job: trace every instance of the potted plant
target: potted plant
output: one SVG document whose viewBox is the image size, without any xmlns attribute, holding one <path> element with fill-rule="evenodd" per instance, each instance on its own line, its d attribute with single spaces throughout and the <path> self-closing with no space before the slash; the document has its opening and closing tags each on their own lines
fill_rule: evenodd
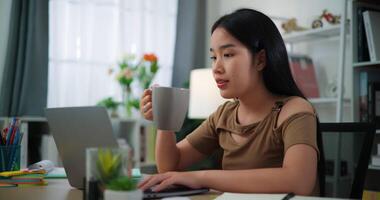
<svg viewBox="0 0 380 200">
<path fill-rule="evenodd" d="M 118 117 L 117 110 L 118 107 L 120 103 L 116 101 L 111 97 L 108 97 L 103 99 L 96 104 L 99 106 L 104 106 L 107 110 L 109 113 L 111 117 Z"/>
<path fill-rule="evenodd" d="M 96 164 L 103 191 L 104 191 L 103 196 L 105 200 L 140 200 L 143 198 L 143 194 L 141 190 L 137 189 L 137 180 L 133 179 L 131 173 L 131 157 L 129 152 L 131 152 L 121 148 L 113 149 L 102 148 L 98 149 L 97 156 L 97 160 Z"/>
<path fill-rule="evenodd" d="M 107 200 L 141 200 L 143 197 L 143 193 L 141 190 L 137 189 L 137 181 L 128 176 L 122 176 L 124 177 L 119 177 L 112 180 L 107 184 L 106 183 L 106 188 L 104 192 L 104 199 Z"/>
</svg>

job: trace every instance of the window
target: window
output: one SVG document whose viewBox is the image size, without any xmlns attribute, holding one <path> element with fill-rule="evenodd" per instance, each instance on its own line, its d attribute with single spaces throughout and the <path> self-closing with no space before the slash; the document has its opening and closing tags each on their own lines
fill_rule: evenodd
<svg viewBox="0 0 380 200">
<path fill-rule="evenodd" d="M 49 68 L 48 91 L 48 107 L 95 105 L 101 99 L 108 96 L 112 96 L 121 101 L 121 89 L 114 77 L 108 74 L 109 69 L 115 66 L 120 58 L 126 53 L 132 53 L 139 56 L 145 53 L 155 53 L 159 59 L 160 68 L 153 82 L 162 85 L 170 85 L 171 81 L 175 42 L 177 9 L 177 0 L 50 0 L 49 7 L 50 14 L 49 19 Z"/>
</svg>

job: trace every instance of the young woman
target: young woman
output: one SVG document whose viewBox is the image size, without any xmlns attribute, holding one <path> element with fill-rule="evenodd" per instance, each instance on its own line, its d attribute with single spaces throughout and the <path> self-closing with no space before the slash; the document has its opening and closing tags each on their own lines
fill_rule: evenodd
<svg viewBox="0 0 380 200">
<path fill-rule="evenodd" d="M 292 192 L 299 195 L 318 195 L 319 191 L 317 173 L 317 166 L 319 150 L 317 144 L 317 119 L 315 111 L 297 87 L 291 76 L 286 49 L 281 36 L 273 22 L 265 15 L 257 11 L 249 9 L 240 9 L 217 20 L 211 30 L 211 46 L 210 51 L 212 62 L 213 75 L 222 97 L 236 100 L 222 105 L 194 131 L 177 144 L 174 132 L 158 130 L 156 145 L 156 158 L 159 174 L 151 176 L 140 183 L 139 187 L 144 190 L 153 186 L 155 191 L 159 191 L 173 184 L 180 184 L 195 188 L 205 187 L 226 192 L 267 193 L 283 193 Z M 211 170 L 180 172 L 187 167 L 201 160 L 219 148 L 223 149 L 222 170 Z M 141 102 L 141 111 L 146 119 L 152 120 L 151 90 L 145 90 Z"/>
</svg>

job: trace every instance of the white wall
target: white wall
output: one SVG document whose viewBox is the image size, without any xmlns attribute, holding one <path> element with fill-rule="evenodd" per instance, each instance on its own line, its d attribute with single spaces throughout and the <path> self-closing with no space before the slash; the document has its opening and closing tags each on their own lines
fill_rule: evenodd
<svg viewBox="0 0 380 200">
<path fill-rule="evenodd" d="M 252 8 L 262 12 L 273 19 L 281 33 L 284 33 L 280 26 L 282 21 L 276 18 L 296 18 L 299 25 L 310 29 L 312 21 L 322 14 L 323 9 L 327 9 L 334 14 L 342 15 L 343 11 L 343 2 L 346 0 L 337 0 L 333 1 L 329 0 L 288 0 L 284 1 L 272 0 L 208 0 L 207 7 L 207 31 L 206 33 L 209 45 L 210 30 L 213 23 L 222 15 L 230 13 L 239 8 Z M 321 40 L 313 42 L 300 44 L 295 46 L 295 53 L 307 54 L 313 58 L 317 73 L 321 95 L 325 95 L 327 86 L 336 80 L 337 76 L 337 70 L 339 63 L 339 38 L 325 40 Z M 351 51 L 349 50 L 350 42 L 347 42 L 346 51 L 345 81 L 344 88 L 346 98 L 351 98 L 352 92 L 352 82 Z M 326 121 L 335 121 L 335 104 L 322 106 Z M 345 120 L 351 120 L 351 110 L 346 106 L 343 114 Z M 205 63 L 206 66 L 211 66 L 209 59 Z M 210 49 L 208 44 L 205 49 Z"/>
<path fill-rule="evenodd" d="M 0 3 L 0 89 L 1 87 L 2 79 L 6 53 L 7 46 L 8 42 L 9 22 L 11 7 L 12 0 L 1 0 Z"/>
</svg>

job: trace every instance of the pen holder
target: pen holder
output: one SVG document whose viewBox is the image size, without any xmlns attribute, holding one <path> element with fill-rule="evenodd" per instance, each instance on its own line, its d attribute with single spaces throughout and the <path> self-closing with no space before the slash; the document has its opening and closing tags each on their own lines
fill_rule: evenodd
<svg viewBox="0 0 380 200">
<path fill-rule="evenodd" d="M 15 171 L 20 170 L 20 153 L 21 145 L 0 145 L 0 172 L 7 171 Z"/>
</svg>

